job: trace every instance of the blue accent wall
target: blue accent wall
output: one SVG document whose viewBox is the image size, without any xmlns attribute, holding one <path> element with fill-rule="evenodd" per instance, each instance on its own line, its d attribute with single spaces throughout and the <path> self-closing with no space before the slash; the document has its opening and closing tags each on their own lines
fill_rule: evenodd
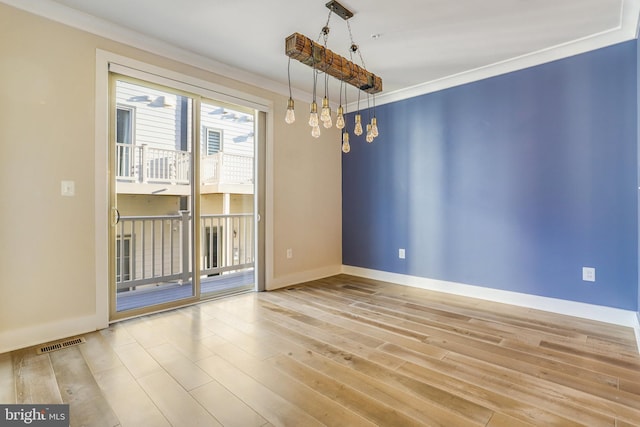
<svg viewBox="0 0 640 427">
<path fill-rule="evenodd" d="M 636 62 L 637 70 L 637 115 L 637 128 L 638 134 L 637 138 L 639 150 L 638 159 L 639 170 L 638 175 L 639 179 L 638 184 L 638 194 L 640 195 L 640 40 L 636 40 L 637 52 Z M 640 273 L 639 271 L 638 294 L 638 300 L 637 311 L 638 322 L 640 325 Z M 639 197 L 639 216 L 640 214 L 640 196 Z M 640 241 L 640 229 L 639 231 L 639 243 Z M 638 262 L 640 263 L 640 252 Z M 640 225 L 640 215 L 638 219 Z M 639 253 L 640 251 L 640 242 L 639 244 Z"/>
<path fill-rule="evenodd" d="M 381 135 L 371 144 L 352 135 L 351 152 L 343 157 L 343 263 L 347 265 L 638 311 L 640 305 L 638 271 L 638 46 L 634 40 L 539 66 L 381 106 L 376 111 Z M 582 266 L 596 267 L 596 283 L 582 281 Z M 398 248 L 406 248 L 406 259 L 398 259 Z M 363 122 L 369 112 L 363 110 Z"/>
</svg>

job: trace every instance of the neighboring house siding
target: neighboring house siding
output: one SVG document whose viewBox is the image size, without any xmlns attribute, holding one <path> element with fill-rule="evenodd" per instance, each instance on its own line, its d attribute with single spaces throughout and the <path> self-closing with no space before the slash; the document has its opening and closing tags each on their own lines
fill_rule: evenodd
<svg viewBox="0 0 640 427">
<path fill-rule="evenodd" d="M 173 150 L 180 150 L 180 130 L 181 104 L 176 95 L 172 95 L 150 88 L 138 86 L 127 82 L 117 81 L 117 104 L 135 109 L 135 130 L 133 143 L 138 146 L 146 144 L 152 147 Z M 164 106 L 154 106 L 154 100 L 161 104 L 159 97 L 164 97 Z M 144 97 L 149 100 L 143 102 Z"/>
<path fill-rule="evenodd" d="M 124 107 L 129 107 L 135 111 L 135 118 L 133 143 L 139 146 L 145 144 L 150 147 L 174 150 L 181 150 L 181 118 L 186 104 L 181 101 L 185 98 L 152 88 L 140 86 L 124 81 L 117 81 L 117 105 Z M 201 132 L 200 137 L 202 143 L 201 152 L 205 155 L 206 128 L 222 131 L 223 139 L 220 145 L 220 151 L 229 154 L 253 157 L 254 147 L 254 124 L 252 115 L 202 102 Z M 190 140 L 190 126 L 186 126 L 188 134 Z"/>
<path fill-rule="evenodd" d="M 206 137 L 205 128 L 216 129 L 223 130 L 223 139 L 221 142 L 221 151 L 227 154 L 241 155 L 253 157 L 254 147 L 254 138 L 253 134 L 254 130 L 253 116 L 228 109 L 225 110 L 215 105 L 203 103 L 201 120 L 202 130 L 201 138 L 204 142 Z M 226 114 L 220 112 L 220 110 L 224 110 Z"/>
</svg>

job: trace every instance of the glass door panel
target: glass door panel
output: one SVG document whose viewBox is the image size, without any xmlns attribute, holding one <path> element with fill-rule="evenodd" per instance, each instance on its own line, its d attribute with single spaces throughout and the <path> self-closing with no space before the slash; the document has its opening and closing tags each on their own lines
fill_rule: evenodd
<svg viewBox="0 0 640 427">
<path fill-rule="evenodd" d="M 115 310 L 117 314 L 130 313 L 135 314 L 172 305 L 176 302 L 196 298 L 196 289 L 192 274 L 193 242 L 192 200 L 193 196 L 192 169 L 194 99 L 156 86 L 113 77 L 112 95 L 115 99 L 114 142 L 114 162 L 115 206 L 117 214 L 114 235 L 113 264 L 115 268 Z"/>
<path fill-rule="evenodd" d="M 201 104 L 200 125 L 200 217 L 199 221 L 200 239 L 200 272 L 201 294 L 203 298 L 255 289 L 255 191 L 254 165 L 255 151 L 255 110 L 204 100 Z"/>
</svg>

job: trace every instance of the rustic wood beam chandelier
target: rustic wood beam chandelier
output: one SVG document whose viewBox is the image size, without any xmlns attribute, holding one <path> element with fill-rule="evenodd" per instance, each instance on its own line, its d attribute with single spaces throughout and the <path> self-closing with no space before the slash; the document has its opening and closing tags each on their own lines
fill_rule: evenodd
<svg viewBox="0 0 640 427">
<path fill-rule="evenodd" d="M 321 120 L 324 127 L 329 129 L 332 125 L 331 110 L 329 106 L 328 91 L 328 75 L 340 80 L 340 100 L 336 118 L 336 127 L 342 130 L 342 151 L 346 153 L 350 152 L 349 135 L 344 118 L 346 107 L 342 106 L 343 86 L 344 90 L 345 105 L 347 92 L 346 84 L 352 85 L 358 89 L 358 110 L 355 116 L 354 134 L 358 136 L 363 135 L 362 119 L 359 109 L 360 91 L 367 93 L 367 101 L 372 94 L 373 100 L 373 115 L 367 126 L 366 141 L 370 143 L 378 134 L 377 120 L 375 116 L 375 94 L 382 91 L 382 79 L 366 69 L 361 53 L 358 47 L 353 41 L 349 20 L 354 14 L 336 1 L 332 0 L 325 5 L 330 10 L 326 25 L 322 29 L 317 42 L 297 32 L 285 38 L 285 52 L 289 59 L 289 68 L 291 59 L 297 60 L 313 68 L 313 98 L 310 108 L 309 124 L 312 128 L 311 135 L 316 138 L 320 136 L 320 129 L 319 124 Z M 330 30 L 329 23 L 333 12 L 346 21 L 351 41 L 349 49 L 350 60 L 326 48 Z M 316 100 L 317 79 L 320 72 L 325 74 L 325 95 L 322 101 L 321 113 L 318 118 L 318 106 Z M 288 75 L 290 95 L 285 120 L 289 125 L 295 121 L 294 104 L 291 93 L 290 71 Z M 362 65 L 356 64 L 353 60 L 353 56 L 357 53 Z"/>
<path fill-rule="evenodd" d="M 382 79 L 351 61 L 335 53 L 305 36 L 299 33 L 295 33 L 286 38 L 286 55 L 316 69 L 326 73 L 351 85 L 370 94 L 374 94 L 382 91 Z"/>
</svg>

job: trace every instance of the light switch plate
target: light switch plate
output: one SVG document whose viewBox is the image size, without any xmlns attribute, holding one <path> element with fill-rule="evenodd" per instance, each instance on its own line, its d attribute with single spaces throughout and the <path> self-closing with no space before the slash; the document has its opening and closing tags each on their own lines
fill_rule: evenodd
<svg viewBox="0 0 640 427">
<path fill-rule="evenodd" d="M 61 195 L 64 196 L 71 197 L 75 195 L 75 182 L 73 181 L 61 181 Z"/>
</svg>

